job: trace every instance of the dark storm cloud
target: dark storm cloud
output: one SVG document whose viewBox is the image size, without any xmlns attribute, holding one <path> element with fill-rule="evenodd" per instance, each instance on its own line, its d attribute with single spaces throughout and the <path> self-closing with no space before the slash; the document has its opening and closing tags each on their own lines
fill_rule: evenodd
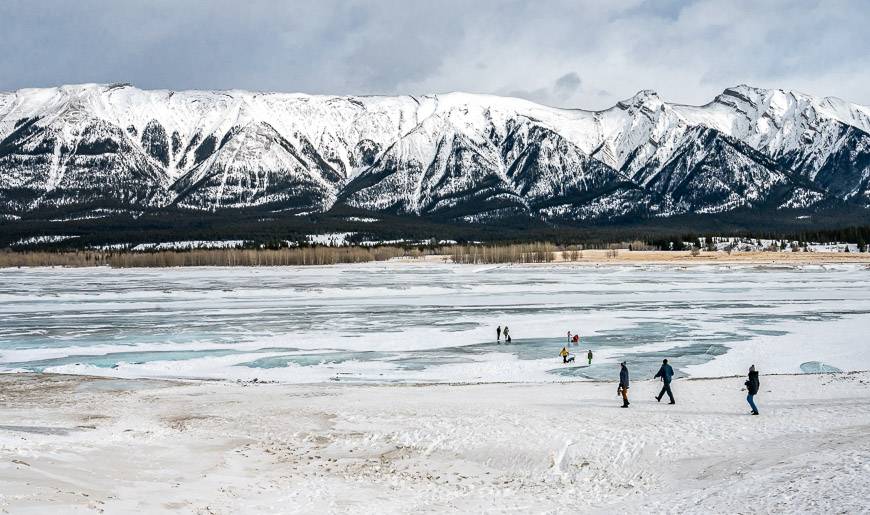
<svg viewBox="0 0 870 515">
<path fill-rule="evenodd" d="M 416 80 L 437 67 L 447 46 L 441 41 L 460 38 L 462 29 L 422 8 L 413 12 L 397 8 L 384 12 L 374 4 L 353 2 L 329 4 L 322 2 L 166 0 L 143 2 L 85 0 L 80 2 L 10 1 L 0 5 L 0 45 L 7 50 L 0 55 L 0 65 L 4 71 L 0 84 L 4 88 L 75 82 L 131 81 L 141 87 L 287 89 L 334 92 L 358 90 L 362 93 L 391 92 L 400 80 Z M 412 30 L 426 19 L 431 19 L 428 31 Z"/>
<path fill-rule="evenodd" d="M 795 89 L 870 104 L 870 40 L 865 0 L 737 0 L 726 4 L 712 0 L 623 0 L 617 3 L 594 0 L 431 2 L 384 0 L 317 1 L 309 0 L 152 0 L 148 2 L 127 0 L 4 0 L 0 5 L 0 89 L 84 82 L 131 82 L 142 88 L 246 89 L 367 94 L 424 93 L 457 90 L 519 95 L 546 104 L 602 108 L 641 89 L 654 89 L 670 100 L 696 103 L 707 101 L 724 87 L 740 83 Z"/>
</svg>

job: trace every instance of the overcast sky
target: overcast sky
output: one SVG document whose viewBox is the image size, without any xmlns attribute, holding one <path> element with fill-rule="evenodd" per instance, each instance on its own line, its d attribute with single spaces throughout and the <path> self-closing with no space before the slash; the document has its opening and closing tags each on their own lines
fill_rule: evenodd
<svg viewBox="0 0 870 515">
<path fill-rule="evenodd" d="M 520 96 L 552 106 L 604 108 L 643 89 L 653 89 L 669 101 L 694 104 L 705 103 L 727 86 L 741 84 L 792 89 L 870 105 L 870 0 L 547 0 L 427 0 L 349 0 L 1 0 L 0 5 L 0 90 L 85 82 L 130 82 L 141 88 L 198 89 L 244 89 L 341 94 L 418 94 L 456 90 Z"/>
</svg>

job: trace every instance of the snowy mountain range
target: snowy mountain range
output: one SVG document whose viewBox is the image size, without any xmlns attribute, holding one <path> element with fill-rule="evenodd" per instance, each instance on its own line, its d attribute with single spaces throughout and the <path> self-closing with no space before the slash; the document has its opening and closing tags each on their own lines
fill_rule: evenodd
<svg viewBox="0 0 870 515">
<path fill-rule="evenodd" d="M 174 207 L 196 210 L 255 207 L 292 213 L 324 212 L 339 204 L 376 212 L 407 213 L 466 221 L 483 221 L 522 214 L 548 221 L 590 221 L 623 217 L 725 212 L 739 208 L 819 208 L 846 203 L 870 207 L 870 107 L 788 91 L 759 89 L 743 85 L 727 89 L 703 107 L 673 104 L 646 90 L 603 111 L 551 108 L 520 99 L 463 93 L 390 97 L 321 96 L 240 91 L 144 91 L 126 84 L 102 85 L 90 84 L 0 93 L 0 217 L 14 218 L 38 209 L 75 206 L 96 209 L 138 209 Z"/>
</svg>

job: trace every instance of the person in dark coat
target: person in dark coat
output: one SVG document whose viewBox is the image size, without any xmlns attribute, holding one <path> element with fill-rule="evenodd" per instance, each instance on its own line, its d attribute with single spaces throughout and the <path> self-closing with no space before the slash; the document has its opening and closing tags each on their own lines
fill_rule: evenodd
<svg viewBox="0 0 870 515">
<path fill-rule="evenodd" d="M 670 384 L 674 373 L 672 367 L 668 364 L 668 360 L 664 359 L 661 367 L 654 377 L 655 378 L 661 378 L 663 383 L 663 387 L 656 399 L 660 402 L 664 395 L 667 394 L 670 400 L 669 404 L 675 404 L 675 400 L 671 391 Z"/>
<path fill-rule="evenodd" d="M 630 403 L 628 400 L 629 378 L 629 372 L 625 362 L 622 362 L 620 372 L 620 380 L 618 388 L 617 393 L 622 395 L 623 399 L 623 403 L 622 407 L 625 408 L 629 407 Z"/>
<path fill-rule="evenodd" d="M 758 393 L 760 386 L 759 376 L 757 371 L 755 369 L 754 364 L 749 368 L 748 379 L 745 383 L 748 392 L 747 401 L 752 409 L 751 414 L 756 415 L 760 414 L 754 402 L 754 396 Z"/>
<path fill-rule="evenodd" d="M 497 343 L 500 343 L 502 331 L 502 329 L 500 325 L 497 328 Z"/>
</svg>

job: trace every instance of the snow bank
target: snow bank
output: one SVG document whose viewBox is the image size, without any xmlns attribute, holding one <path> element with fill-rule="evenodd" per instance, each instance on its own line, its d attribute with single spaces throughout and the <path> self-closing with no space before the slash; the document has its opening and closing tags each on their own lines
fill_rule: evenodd
<svg viewBox="0 0 870 515">
<path fill-rule="evenodd" d="M 761 390 L 756 399 L 761 416 L 750 416 L 741 377 L 674 381 L 675 406 L 655 402 L 659 382 L 632 380 L 629 409 L 621 409 L 614 383 L 400 387 L 195 382 L 182 383 L 0 374 L 6 409 L 0 411 L 0 487 L 3 507 L 10 512 L 63 513 L 104 510 L 108 513 L 151 513 L 169 511 L 225 513 L 626 513 L 866 513 L 870 504 L 870 436 L 870 373 L 770 376 L 761 368 Z"/>
</svg>

